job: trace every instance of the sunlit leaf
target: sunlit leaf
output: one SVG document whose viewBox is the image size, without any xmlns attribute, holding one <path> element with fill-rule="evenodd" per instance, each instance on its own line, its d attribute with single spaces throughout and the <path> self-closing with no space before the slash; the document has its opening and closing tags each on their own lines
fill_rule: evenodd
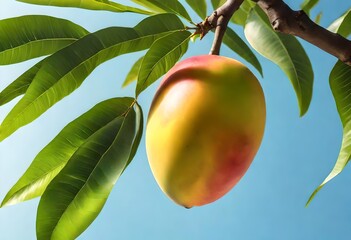
<svg viewBox="0 0 351 240">
<path fill-rule="evenodd" d="M 319 0 L 305 0 L 301 5 L 301 9 L 308 15 L 310 15 L 310 11 L 318 4 Z"/>
<path fill-rule="evenodd" d="M 170 34 L 155 41 L 146 54 L 143 60 L 140 68 L 136 90 L 136 94 L 137 96 L 150 85 L 154 82 L 169 70 L 183 55 L 187 51 L 188 43 L 190 39 L 191 33 L 187 31 L 179 31 Z"/>
<path fill-rule="evenodd" d="M 253 48 L 263 56 L 277 64 L 288 77 L 293 85 L 298 101 L 300 109 L 300 116 L 304 115 L 307 111 L 312 97 L 313 79 L 313 72 L 310 60 L 302 46 L 295 37 L 286 34 L 282 34 L 274 31 L 271 26 L 266 15 L 264 13 L 257 5 L 250 13 L 245 26 L 245 36 Z"/>
<path fill-rule="evenodd" d="M 255 3 L 250 0 L 245 0 L 240 6 L 234 13 L 230 21 L 234 23 L 239 25 L 244 26 L 247 18 L 249 14 L 250 10 L 255 4 Z M 227 1 L 225 0 L 211 0 L 213 8 L 216 9 L 220 6 L 224 4 Z"/>
<path fill-rule="evenodd" d="M 134 142 L 132 146 L 131 152 L 126 166 L 128 166 L 134 158 L 139 146 L 143 133 L 143 128 L 144 124 L 143 113 L 141 106 L 139 105 L 137 101 L 135 101 L 135 105 L 134 103 L 136 115 L 138 120 L 136 122 L 136 129 L 137 129 L 135 138 Z M 126 168 L 123 170 L 124 171 Z"/>
<path fill-rule="evenodd" d="M 38 209 L 36 226 L 38 240 L 57 239 L 76 239 L 94 220 L 98 216 L 104 205 L 114 185 L 127 166 L 134 147 L 137 132 L 138 132 L 137 126 L 141 126 L 139 117 L 135 111 L 134 107 L 131 107 L 123 114 L 110 122 L 98 131 L 91 137 L 91 141 L 86 142 L 75 152 L 61 171 L 51 182 L 46 189 L 41 198 Z"/>
<path fill-rule="evenodd" d="M 143 59 L 143 57 L 141 57 L 134 63 L 127 75 L 125 80 L 124 81 L 122 86 L 125 87 L 131 83 L 137 80 L 137 79 L 139 72 L 140 67 Z"/>
<path fill-rule="evenodd" d="M 262 76 L 263 75 L 262 70 L 262 68 L 258 60 L 254 54 L 251 50 L 246 44 L 231 28 L 227 27 L 227 29 L 223 39 L 224 44 L 226 44 L 230 49 L 236 53 L 241 57 L 253 65 L 258 71 L 261 75 Z"/>
<path fill-rule="evenodd" d="M 101 131 L 105 131 L 111 123 L 122 116 L 132 104 L 134 100 L 131 98 L 113 98 L 100 103 L 95 106 L 87 112 L 70 123 L 46 146 L 42 150 L 35 158 L 32 163 L 23 175 L 11 189 L 2 202 L 2 206 L 16 204 L 42 195 L 47 186 L 51 181 L 61 170 L 75 153 L 85 144 L 96 141 L 96 135 Z"/>
<path fill-rule="evenodd" d="M 351 33 L 351 9 L 350 9 L 340 17 L 333 22 L 328 28 L 328 30 L 333 31 L 331 32 L 337 33 L 345 37 L 348 37 Z"/>
<path fill-rule="evenodd" d="M 88 33 L 84 28 L 67 20 L 53 17 L 37 15 L 27 15 L 29 16 L 24 16 L 0 20 L 0 65 L 11 64 L 50 54 L 64 47 L 82 37 Z"/>
<path fill-rule="evenodd" d="M 338 175 L 345 167 L 351 159 L 351 93 L 351 67 L 347 65 L 340 61 L 338 61 L 331 72 L 329 79 L 331 88 L 336 104 L 337 108 L 343 127 L 343 138 L 341 147 L 340 152 L 334 167 L 326 178 L 317 189 L 313 192 L 308 201 L 307 206 L 315 196 L 320 189 L 328 182 Z"/>
<path fill-rule="evenodd" d="M 241 4 L 239 9 L 234 13 L 232 19 L 231 17 L 231 21 L 235 23 L 236 24 L 243 26 L 245 25 L 246 21 L 247 18 L 253 5 L 251 4 L 254 4 L 246 0 Z"/>
<path fill-rule="evenodd" d="M 57 102 L 78 88 L 84 80 L 97 66 L 106 61 L 122 54 L 148 49 L 155 40 L 165 35 L 184 28 L 182 22 L 173 14 L 160 14 L 145 19 L 133 28 L 113 27 L 107 28 L 85 36 L 67 47 L 49 56 L 36 75 L 24 96 L 10 112 L 3 122 L 0 128 L 0 141 L 4 139 L 18 129 L 34 120 Z"/>
<path fill-rule="evenodd" d="M 200 17 L 200 18 L 204 20 L 206 18 L 207 14 L 207 7 L 206 0 L 186 0 L 186 1 L 189 5 Z"/>
<path fill-rule="evenodd" d="M 168 1 L 160 0 L 146 0 L 148 1 L 142 0 L 130 0 L 152 11 L 159 13 L 167 12 L 176 14 L 184 18 L 190 22 L 192 22 L 192 21 L 187 11 L 181 3 L 177 0 L 166 0 Z"/>
<path fill-rule="evenodd" d="M 0 94 L 0 106 L 3 105 L 26 92 L 33 79 L 41 67 L 43 63 L 44 59 L 33 66 L 21 75 L 14 81 L 3 90 Z"/>
<path fill-rule="evenodd" d="M 102 1 L 94 0 L 83 0 L 85 1 L 79 0 L 16 0 L 18 1 L 33 4 L 64 7 L 71 7 L 87 9 L 92 10 L 102 10 L 116 12 L 131 12 L 145 14 L 151 14 L 149 13 L 151 12 L 140 9 L 128 6 L 123 5 L 115 2 L 106 0 Z"/>
</svg>

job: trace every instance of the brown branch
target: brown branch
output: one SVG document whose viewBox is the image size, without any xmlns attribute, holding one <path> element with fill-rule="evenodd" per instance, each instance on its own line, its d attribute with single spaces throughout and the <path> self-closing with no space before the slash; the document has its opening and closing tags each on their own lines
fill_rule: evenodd
<svg viewBox="0 0 351 240">
<path fill-rule="evenodd" d="M 221 44 L 228 24 L 231 18 L 234 13 L 240 6 L 244 0 L 228 0 L 220 7 L 210 16 L 208 20 L 211 24 L 212 26 L 216 26 L 215 29 L 215 34 L 212 46 L 210 52 L 210 54 L 215 55 L 219 55 Z"/>
<path fill-rule="evenodd" d="M 297 36 L 305 40 L 336 57 L 345 63 L 351 66 L 351 41 L 338 34 L 333 33 L 313 22 L 304 11 L 293 11 L 283 0 L 252 0 L 255 2 L 262 8 L 267 15 L 274 30 L 280 32 Z"/>
<path fill-rule="evenodd" d="M 230 19 L 234 13 L 240 6 L 244 0 L 227 0 L 224 4 L 217 9 L 208 17 L 202 22 L 197 25 L 197 31 L 193 34 L 200 34 L 202 39 L 207 33 L 213 29 L 215 29 L 215 34 L 212 47 L 211 46 L 210 54 L 215 55 L 219 55 L 221 45 L 228 23 Z"/>
</svg>

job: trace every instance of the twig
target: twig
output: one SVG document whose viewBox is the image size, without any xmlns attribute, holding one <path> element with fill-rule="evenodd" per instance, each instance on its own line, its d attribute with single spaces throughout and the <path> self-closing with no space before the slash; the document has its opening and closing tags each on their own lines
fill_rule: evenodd
<svg viewBox="0 0 351 240">
<path fill-rule="evenodd" d="M 210 54 L 215 55 L 219 55 L 221 45 L 228 23 L 230 19 L 234 13 L 240 6 L 244 0 L 227 0 L 224 4 L 217 9 L 208 17 L 202 22 L 196 25 L 198 30 L 193 34 L 199 34 L 202 39 L 207 33 L 213 29 L 215 29 L 215 35 L 212 47 L 211 46 Z"/>
</svg>

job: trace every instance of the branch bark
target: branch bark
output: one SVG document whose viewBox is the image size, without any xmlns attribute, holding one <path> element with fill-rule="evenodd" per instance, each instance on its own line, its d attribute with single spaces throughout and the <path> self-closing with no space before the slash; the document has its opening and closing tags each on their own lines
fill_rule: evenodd
<svg viewBox="0 0 351 240">
<path fill-rule="evenodd" d="M 292 10 L 283 0 L 252 0 L 255 2 L 264 10 L 267 15 L 274 30 L 280 32 L 297 36 L 307 41 L 341 60 L 346 64 L 351 65 L 351 41 L 338 34 L 331 32 L 312 21 L 305 12 L 301 10 L 297 11 Z"/>
<path fill-rule="evenodd" d="M 257 3 L 264 11 L 267 15 L 274 30 L 282 33 L 294 35 L 301 38 L 318 47 L 328 53 L 336 57 L 345 63 L 351 66 L 351 41 L 338 34 L 331 32 L 312 21 L 305 12 L 301 10 L 295 11 L 290 8 L 283 0 L 250 0 Z M 203 36 L 210 30 L 215 29 L 215 35 L 210 54 L 218 55 L 220 51 L 220 47 L 229 21 L 233 14 L 240 6 L 244 0 L 227 0 L 224 4 L 215 11 L 203 22 L 197 25 L 201 28 L 201 35 Z"/>
<path fill-rule="evenodd" d="M 208 19 L 212 26 L 215 26 L 215 34 L 213 43 L 210 52 L 210 54 L 215 55 L 219 55 L 220 51 L 221 44 L 228 24 L 231 18 L 234 13 L 240 6 L 244 0 L 227 0 L 224 4 L 215 11 Z"/>
</svg>

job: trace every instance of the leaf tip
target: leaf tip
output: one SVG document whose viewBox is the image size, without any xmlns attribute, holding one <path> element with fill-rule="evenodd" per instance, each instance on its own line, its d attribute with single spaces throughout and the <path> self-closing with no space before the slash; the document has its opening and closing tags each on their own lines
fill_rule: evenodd
<svg viewBox="0 0 351 240">
<path fill-rule="evenodd" d="M 310 196 L 305 205 L 305 207 L 308 207 L 314 198 L 315 196 L 323 186 L 323 184 L 322 184 L 318 186 L 313 192 Z"/>
</svg>

